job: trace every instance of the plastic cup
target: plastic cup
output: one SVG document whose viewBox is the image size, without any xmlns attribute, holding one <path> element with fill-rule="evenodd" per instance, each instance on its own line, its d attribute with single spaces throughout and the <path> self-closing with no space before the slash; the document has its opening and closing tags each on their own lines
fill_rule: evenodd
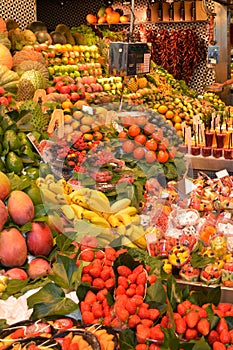
<svg viewBox="0 0 233 350">
<path fill-rule="evenodd" d="M 211 156 L 212 151 L 212 147 L 203 146 L 202 149 L 202 155 L 203 157 L 207 157 Z"/>
<path fill-rule="evenodd" d="M 205 142 L 207 147 L 212 147 L 213 143 L 214 136 L 214 132 L 209 131 L 205 131 Z"/>
<path fill-rule="evenodd" d="M 231 148 L 224 148 L 224 158 L 227 159 L 233 159 L 233 149 Z"/>
<path fill-rule="evenodd" d="M 196 156 L 200 155 L 201 147 L 199 146 L 191 146 L 191 154 L 195 156 Z"/>
<path fill-rule="evenodd" d="M 215 158 L 219 158 L 222 157 L 222 150 L 223 152 L 222 148 L 213 148 L 213 155 Z"/>
<path fill-rule="evenodd" d="M 225 133 L 216 133 L 216 138 L 217 148 L 223 148 L 224 146 L 224 142 L 226 135 Z"/>
</svg>

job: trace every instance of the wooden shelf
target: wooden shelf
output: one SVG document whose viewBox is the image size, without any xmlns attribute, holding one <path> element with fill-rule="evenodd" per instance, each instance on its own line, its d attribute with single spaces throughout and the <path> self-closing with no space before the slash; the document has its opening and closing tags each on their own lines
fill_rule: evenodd
<svg viewBox="0 0 233 350">
<path fill-rule="evenodd" d="M 208 157 L 198 156 L 194 156 L 187 154 L 186 153 L 185 157 L 187 161 L 191 163 L 189 165 L 190 169 L 196 169 L 206 171 L 204 170 L 211 171 L 219 171 L 225 169 L 229 172 L 233 172 L 233 161 L 231 160 L 227 160 L 222 157 L 218 158 L 216 158 L 212 156 Z"/>
</svg>

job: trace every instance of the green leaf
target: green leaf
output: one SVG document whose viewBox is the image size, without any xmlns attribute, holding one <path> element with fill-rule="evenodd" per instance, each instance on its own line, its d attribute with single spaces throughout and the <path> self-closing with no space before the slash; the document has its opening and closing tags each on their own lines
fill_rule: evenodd
<svg viewBox="0 0 233 350">
<path fill-rule="evenodd" d="M 34 207 L 35 209 L 35 217 L 37 220 L 38 222 L 38 218 L 43 217 L 47 215 L 47 211 L 45 205 L 43 204 L 39 204 Z"/>
<path fill-rule="evenodd" d="M 175 277 L 172 275 L 170 275 L 167 280 L 167 295 L 173 309 L 173 310 L 175 309 L 177 304 L 181 302 L 182 302 L 183 298 L 181 289 L 180 288 L 180 287 L 176 281 Z"/>
<path fill-rule="evenodd" d="M 77 267 L 74 259 L 68 258 L 67 256 L 57 255 L 57 260 L 53 265 L 51 272 L 52 273 L 48 275 L 48 278 L 56 283 L 61 287 L 65 289 L 72 290 L 74 286 L 75 277 L 74 279 L 74 277 L 77 273 Z"/>
<path fill-rule="evenodd" d="M 160 259 L 154 256 L 150 256 L 147 251 L 137 248 L 130 248 L 129 247 L 128 252 L 133 258 L 141 261 L 146 265 L 150 266 L 150 273 L 152 273 L 158 275 L 160 274 L 163 263 Z"/>
<path fill-rule="evenodd" d="M 56 241 L 57 249 L 62 252 L 64 253 L 73 252 L 74 248 L 74 246 L 72 244 L 72 240 L 64 235 L 62 234 L 58 235 L 57 234 Z"/>
<path fill-rule="evenodd" d="M 86 295 L 89 290 L 93 291 L 93 293 L 96 293 L 97 291 L 95 288 L 91 287 L 92 286 L 88 283 L 82 283 L 84 282 L 80 283 L 78 287 L 76 292 L 79 300 L 80 302 L 83 301 Z"/>
<path fill-rule="evenodd" d="M 119 338 L 120 349 L 123 350 L 135 350 L 136 344 L 136 340 L 135 331 L 134 333 L 131 329 L 127 328 L 120 333 Z"/>
<path fill-rule="evenodd" d="M 29 308 L 33 308 L 33 313 L 31 317 L 33 319 L 35 319 L 47 316 L 56 315 L 65 315 L 70 313 L 74 311 L 78 308 L 78 305 L 70 299 L 66 297 L 64 292 L 61 287 L 56 284 L 51 282 L 47 284 L 36 293 L 31 296 L 27 299 L 27 303 Z"/>
<path fill-rule="evenodd" d="M 192 253 L 191 260 L 190 259 L 191 265 L 195 268 L 202 268 L 206 266 L 206 265 L 210 263 L 214 263 L 215 262 L 215 258 L 211 258 L 211 257 L 204 256 L 200 253 Z"/>
<path fill-rule="evenodd" d="M 228 325 L 229 330 L 233 329 L 233 317 L 231 316 L 226 316 L 224 317 Z"/>
<path fill-rule="evenodd" d="M 29 278 L 25 280 L 17 280 L 13 279 L 11 280 L 9 279 L 7 283 L 7 287 L 4 293 L 5 293 L 10 296 L 10 295 L 14 295 L 20 292 L 24 287 L 28 285 L 29 281 Z"/>
<path fill-rule="evenodd" d="M 206 292 L 206 289 L 194 291 L 193 292 L 190 296 L 190 301 L 200 306 L 206 303 L 211 303 L 215 305 L 218 305 L 220 301 L 221 297 L 221 288 L 219 285 L 218 287 L 211 289 Z"/>
<path fill-rule="evenodd" d="M 161 350 L 176 350 L 180 349 L 180 344 L 179 340 L 176 335 L 173 329 L 165 328 L 163 328 L 164 336 L 164 341 L 162 347 L 161 345 Z"/>
<path fill-rule="evenodd" d="M 163 287 L 161 280 L 157 279 L 156 282 L 149 287 L 147 288 L 146 297 L 146 302 L 155 302 L 162 305 L 166 303 L 167 295 Z"/>
<path fill-rule="evenodd" d="M 23 232 L 28 232 L 32 230 L 32 223 L 30 222 L 26 223 L 25 225 L 21 226 L 20 231 Z"/>
<path fill-rule="evenodd" d="M 140 264 L 139 262 L 134 260 L 131 255 L 127 253 L 122 253 L 124 254 L 120 254 L 120 255 L 115 261 L 113 267 L 115 271 L 117 271 L 117 267 L 123 265 L 124 265 L 130 268 L 131 270 L 138 266 Z"/>
<path fill-rule="evenodd" d="M 209 344 L 207 343 L 204 337 L 203 337 L 198 341 L 196 342 L 193 348 L 193 350 L 211 350 L 211 348 Z"/>
</svg>

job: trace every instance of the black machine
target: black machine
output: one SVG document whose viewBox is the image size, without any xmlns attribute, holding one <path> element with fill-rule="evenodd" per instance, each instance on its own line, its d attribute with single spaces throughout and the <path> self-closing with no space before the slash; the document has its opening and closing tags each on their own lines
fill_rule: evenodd
<svg viewBox="0 0 233 350">
<path fill-rule="evenodd" d="M 110 42 L 110 46 L 109 57 L 110 61 L 109 66 L 109 72 L 114 75 L 127 76 L 131 76 L 139 74 L 144 74 L 149 73 L 150 69 L 150 59 L 151 55 L 149 47 L 146 43 L 138 42 Z"/>
</svg>

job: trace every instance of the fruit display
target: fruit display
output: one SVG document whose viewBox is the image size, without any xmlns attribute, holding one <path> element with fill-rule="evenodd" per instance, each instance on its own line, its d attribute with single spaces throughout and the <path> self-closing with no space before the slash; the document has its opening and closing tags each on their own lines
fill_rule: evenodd
<svg viewBox="0 0 233 350">
<path fill-rule="evenodd" d="M 111 7 L 101 7 L 98 12 L 97 15 L 91 14 L 86 15 L 86 20 L 88 24 L 110 24 L 129 23 L 129 19 L 128 17 L 124 15 L 124 13 L 122 9 L 114 9 Z"/>
</svg>

